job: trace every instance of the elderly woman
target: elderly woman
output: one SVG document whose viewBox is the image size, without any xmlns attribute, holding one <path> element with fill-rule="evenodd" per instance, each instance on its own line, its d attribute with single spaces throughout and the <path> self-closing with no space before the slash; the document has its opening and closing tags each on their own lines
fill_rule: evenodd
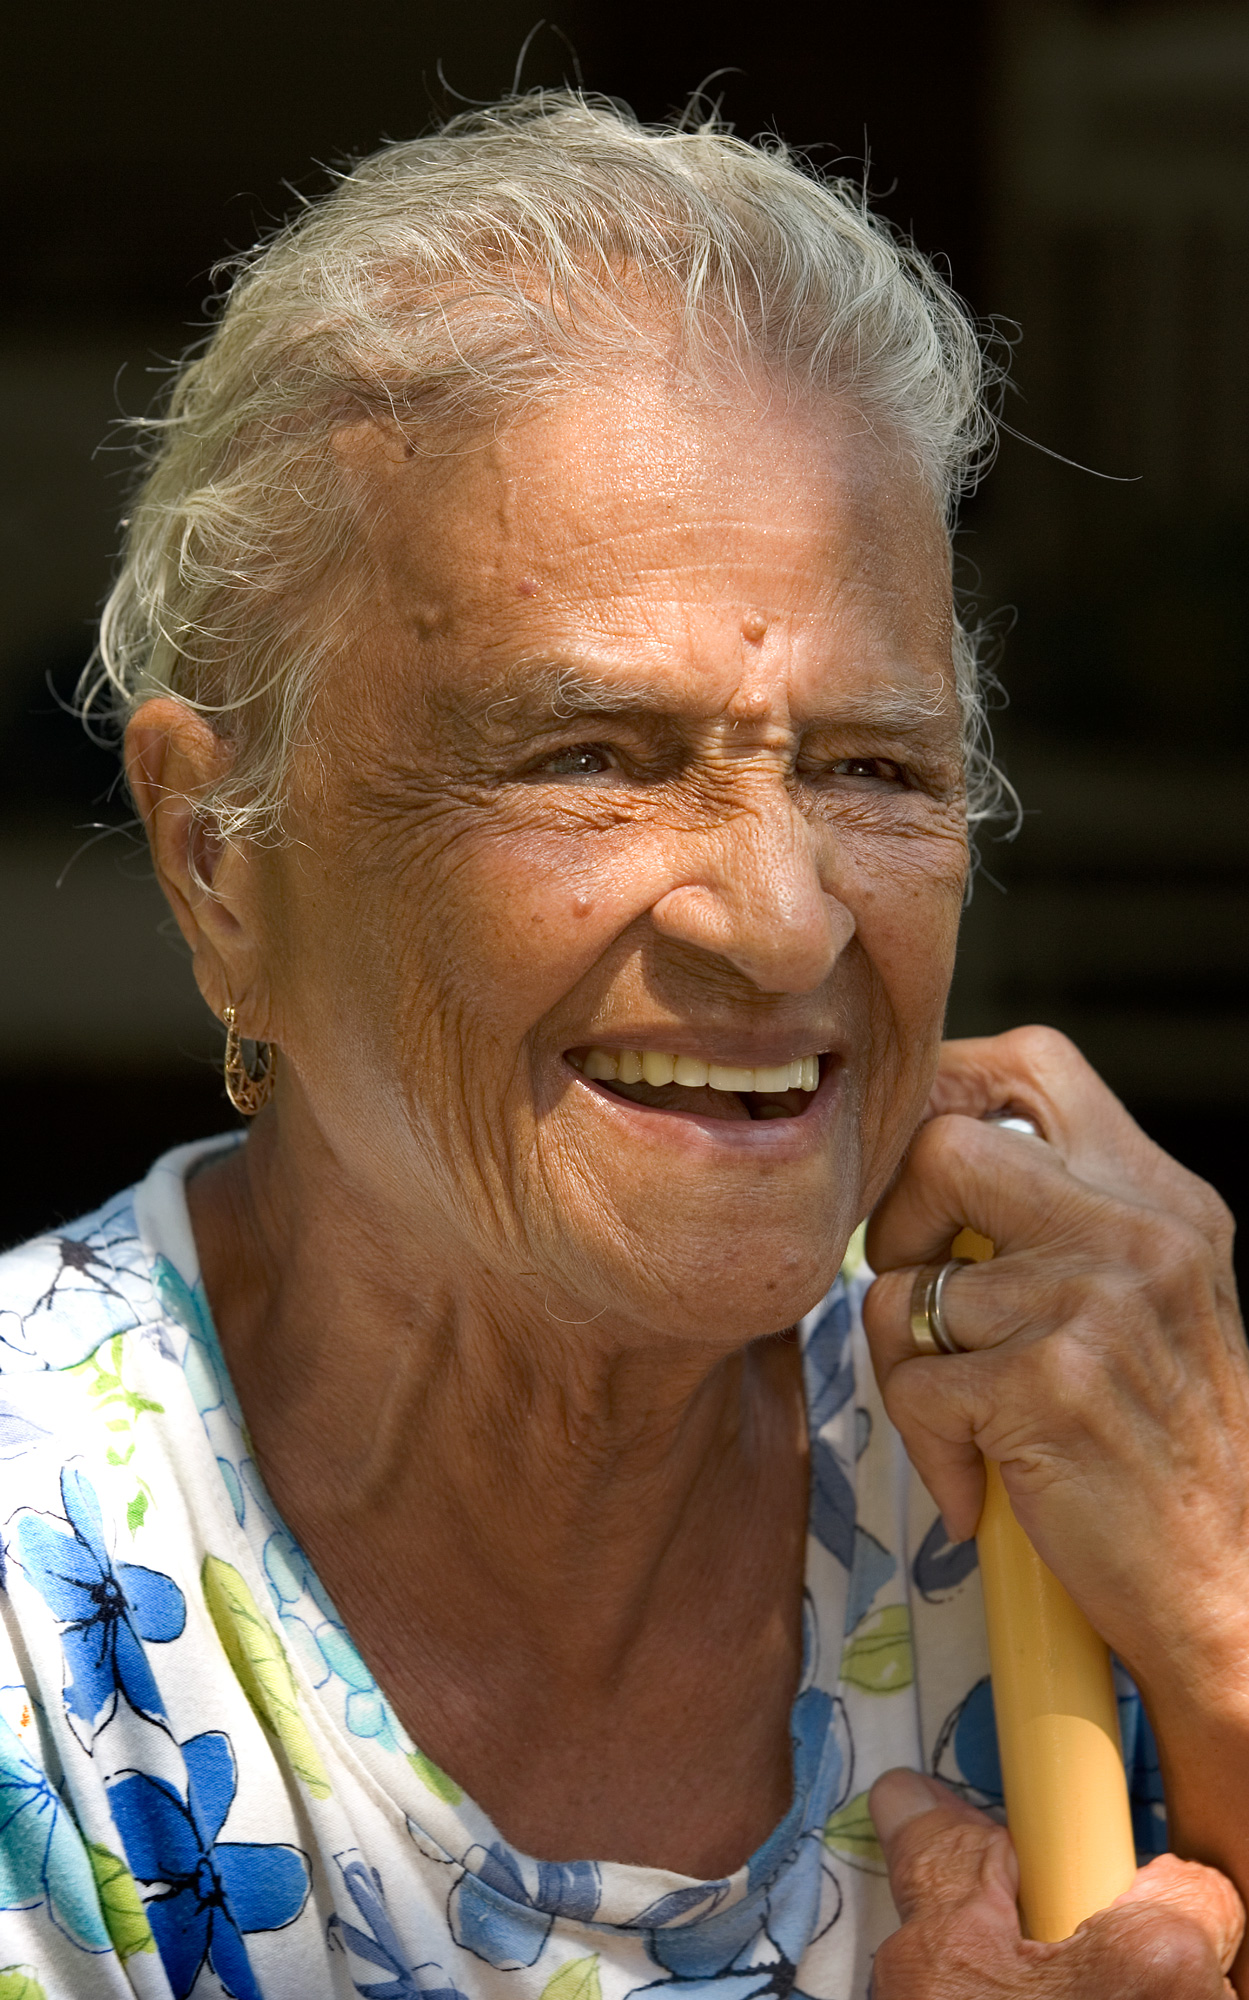
<svg viewBox="0 0 1249 2000">
<path fill-rule="evenodd" d="M 622 2000 L 641 1991 L 845 2000 L 876 1996 L 1224 1994 L 1249 1873 L 1248 1379 L 1220 1202 L 1152 1146 L 1067 1044 L 1042 1030 L 940 1048 L 973 820 L 987 807 L 971 649 L 951 609 L 951 503 L 987 438 L 976 341 L 954 298 L 843 189 L 715 131 L 645 131 L 613 109 L 562 96 L 506 104 L 369 159 L 241 270 L 219 324 L 158 424 L 102 640 L 103 665 L 127 723 L 128 778 L 207 1005 L 227 1024 L 226 1077 L 249 1132 L 170 1153 L 138 1188 L 2 1264 L 5 1604 L 2 1994 Z M 1172 1850 L 1065 1946 L 1022 1939 L 998 1785 L 973 1544 L 987 1458 L 999 1461 L 1028 1532 L 1132 1673 L 1158 1737 Z M 918 1356 L 907 1312 L 915 1267 L 942 1257 L 963 1221 L 993 1235 L 997 1261 L 952 1274 L 942 1303 L 961 1355 Z M 1124 1683 L 1123 1716 L 1145 1854 L 1166 1842 L 1142 1699 Z M 1029 1112 L 1048 1143 L 982 1122 L 1003 1107 Z M 869 1212 L 875 1285 L 851 1257 L 846 1244 Z"/>
</svg>

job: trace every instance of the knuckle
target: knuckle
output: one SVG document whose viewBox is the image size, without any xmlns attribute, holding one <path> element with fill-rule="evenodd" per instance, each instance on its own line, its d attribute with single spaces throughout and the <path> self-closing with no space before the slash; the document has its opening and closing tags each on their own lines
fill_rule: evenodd
<svg viewBox="0 0 1249 2000">
<path fill-rule="evenodd" d="M 1087 1067 L 1084 1057 L 1067 1035 L 1052 1027 L 1041 1024 L 1028 1024 L 1012 1030 L 1001 1039 L 1009 1044 L 1012 1057 L 1020 1061 L 1027 1071 L 1041 1078 L 1070 1075 Z"/>
<path fill-rule="evenodd" d="M 921 1127 L 912 1140 L 909 1152 L 909 1162 L 913 1170 L 922 1178 L 939 1175 L 946 1163 L 956 1161 L 960 1154 L 959 1119 L 947 1114 L 930 1120 Z"/>
<path fill-rule="evenodd" d="M 1140 1261 L 1136 1272 L 1139 1291 L 1163 1318 L 1178 1325 L 1195 1323 L 1214 1305 L 1219 1293 L 1219 1258 L 1209 1235 L 1193 1221 L 1173 1213 L 1153 1218 L 1141 1234 Z"/>
<path fill-rule="evenodd" d="M 1067 1322 L 1058 1326 L 1043 1339 L 1035 1342 L 1029 1351 L 1039 1378 L 1038 1387 L 1048 1392 L 1050 1397 L 1057 1395 L 1064 1404 L 1082 1405 L 1094 1396 L 1105 1383 L 1105 1360 L 1077 1325 Z"/>
<path fill-rule="evenodd" d="M 1205 1267 L 1209 1261 L 1209 1243 L 1200 1228 L 1186 1217 L 1172 1211 L 1152 1215 L 1143 1223 L 1140 1234 L 1155 1266 L 1165 1271 L 1175 1268 Z"/>
<path fill-rule="evenodd" d="M 1102 1330 L 1123 1324 L 1142 1305 L 1166 1315 L 1193 1310 L 1214 1297 L 1217 1287 L 1217 1260 L 1208 1234 L 1186 1215 L 1154 1209 L 1138 1211 L 1117 1206 L 1113 1214 L 1113 1245 L 1100 1235 L 1081 1260 L 1082 1267 L 1070 1273 L 1055 1293 L 1062 1318 Z"/>
<path fill-rule="evenodd" d="M 1215 2000 L 1225 1992 L 1219 1961 L 1206 1930 L 1195 1918 L 1180 1911 L 1142 1907 L 1115 1912 L 1118 1922 L 1106 1925 L 1105 1943 L 1119 1980 L 1110 1990 L 1117 1994 L 1140 1996 L 1140 2000 Z"/>
<path fill-rule="evenodd" d="M 1235 1228 L 1235 1220 L 1228 1205 L 1215 1187 L 1150 1140 L 1147 1147 L 1154 1168 L 1148 1179 L 1158 1201 L 1165 1204 L 1172 1214 L 1187 1221 L 1218 1251 L 1229 1249 Z"/>
<path fill-rule="evenodd" d="M 1192 1195 L 1199 1229 L 1220 1255 L 1229 1255 L 1235 1232 L 1235 1218 L 1228 1204 L 1212 1185 L 1194 1176 L 1192 1183 Z"/>
</svg>

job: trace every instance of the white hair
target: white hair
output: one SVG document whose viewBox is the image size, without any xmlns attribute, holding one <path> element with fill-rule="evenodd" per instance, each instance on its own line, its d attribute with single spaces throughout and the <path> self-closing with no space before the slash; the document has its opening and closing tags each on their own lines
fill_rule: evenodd
<svg viewBox="0 0 1249 2000">
<path fill-rule="evenodd" d="M 330 194 L 238 262 L 215 330 L 178 372 L 162 416 L 138 420 L 146 464 L 127 524 L 123 559 L 81 693 L 83 712 L 122 724 L 146 697 L 168 693 L 208 718 L 233 751 L 228 769 L 199 806 L 226 839 L 278 832 L 291 754 L 307 739 L 315 691 L 371 587 L 359 491 L 334 452 L 334 434 L 365 419 L 401 430 L 411 450 L 443 449 L 593 371 L 677 341 L 683 365 L 704 375 L 763 370 L 791 392 L 842 392 L 914 457 L 952 531 L 957 500 L 985 466 L 995 437 L 991 401 L 998 379 L 964 307 L 928 261 L 868 211 L 861 188 L 808 173 L 779 142 L 748 144 L 716 126 L 646 128 L 617 104 L 563 91 L 535 92 L 457 116 L 431 136 L 385 147 L 341 176 Z M 956 621 L 954 667 L 965 727 L 970 820 L 995 810 L 1002 788 L 990 757 L 973 637 Z"/>
</svg>

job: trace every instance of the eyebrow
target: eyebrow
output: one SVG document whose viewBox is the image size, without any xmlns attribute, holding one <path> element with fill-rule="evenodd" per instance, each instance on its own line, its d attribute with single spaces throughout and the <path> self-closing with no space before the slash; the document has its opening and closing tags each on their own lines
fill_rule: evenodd
<svg viewBox="0 0 1249 2000">
<path fill-rule="evenodd" d="M 514 662 L 492 680 L 451 703 L 459 718 L 495 730 L 537 721 L 570 722 L 586 718 L 644 713 L 675 717 L 682 711 L 670 693 L 649 683 L 633 682 L 581 663 L 541 661 Z M 802 727 L 854 727 L 915 733 L 925 730 L 939 715 L 954 684 L 944 678 L 939 690 L 898 687 L 845 695 L 825 714 L 806 719 Z"/>
<path fill-rule="evenodd" d="M 628 682 L 616 675 L 597 672 L 585 665 L 544 661 L 524 661 L 513 664 L 456 706 L 466 718 L 495 725 L 515 719 L 497 712 L 508 709 L 518 710 L 525 719 L 540 717 L 560 721 L 588 715 L 614 715 L 645 711 L 661 714 L 671 712 L 671 699 L 652 685 Z"/>
</svg>

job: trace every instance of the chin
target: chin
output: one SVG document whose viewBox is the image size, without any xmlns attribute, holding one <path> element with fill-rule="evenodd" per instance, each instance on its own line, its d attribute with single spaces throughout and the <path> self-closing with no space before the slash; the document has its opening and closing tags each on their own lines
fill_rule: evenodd
<svg viewBox="0 0 1249 2000">
<path fill-rule="evenodd" d="M 596 1260 L 595 1277 L 585 1291 L 598 1294 L 590 1311 L 606 1309 L 665 1338 L 694 1340 L 731 1350 L 794 1325 L 822 1299 L 836 1278 L 852 1224 L 799 1237 L 792 1231 L 723 1226 L 708 1229 L 697 1243 L 664 1244 L 662 1228 L 654 1231 L 650 1256 L 627 1261 L 615 1245 L 613 1255 Z"/>
</svg>

